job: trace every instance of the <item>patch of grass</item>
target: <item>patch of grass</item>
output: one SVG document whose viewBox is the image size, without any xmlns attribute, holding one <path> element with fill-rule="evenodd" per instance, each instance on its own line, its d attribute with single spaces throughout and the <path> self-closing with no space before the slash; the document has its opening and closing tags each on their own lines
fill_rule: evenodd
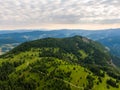
<svg viewBox="0 0 120 90">
<path fill-rule="evenodd" d="M 82 61 L 83 60 L 89 55 L 83 50 L 79 50 L 78 52 L 80 53 L 81 57 Z"/>
</svg>

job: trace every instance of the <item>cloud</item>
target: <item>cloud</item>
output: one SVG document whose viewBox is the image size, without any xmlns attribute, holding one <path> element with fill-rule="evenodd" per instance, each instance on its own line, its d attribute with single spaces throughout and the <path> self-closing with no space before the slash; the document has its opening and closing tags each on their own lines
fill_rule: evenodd
<svg viewBox="0 0 120 90">
<path fill-rule="evenodd" d="M 14 26 L 19 25 L 17 26 L 36 24 L 75 24 L 119 24 L 120 22 L 120 0 L 0 0 L 0 26 L 5 25 L 12 25 Z"/>
</svg>

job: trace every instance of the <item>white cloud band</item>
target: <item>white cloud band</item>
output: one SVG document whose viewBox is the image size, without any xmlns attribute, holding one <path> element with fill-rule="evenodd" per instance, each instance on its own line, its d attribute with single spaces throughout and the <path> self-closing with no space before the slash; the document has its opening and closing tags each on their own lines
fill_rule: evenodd
<svg viewBox="0 0 120 90">
<path fill-rule="evenodd" d="M 45 23 L 50 24 L 48 23 L 67 24 L 106 24 L 116 24 L 120 23 L 120 0 L 0 0 L 0 26 L 8 24 L 9 25 L 21 25 L 38 24 Z"/>
</svg>

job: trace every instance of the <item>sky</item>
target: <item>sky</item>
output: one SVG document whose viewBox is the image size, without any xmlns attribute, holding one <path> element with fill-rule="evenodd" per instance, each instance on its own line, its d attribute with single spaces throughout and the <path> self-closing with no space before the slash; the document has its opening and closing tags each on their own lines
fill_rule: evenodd
<svg viewBox="0 0 120 90">
<path fill-rule="evenodd" d="M 120 0 L 0 0 L 0 29 L 89 29 L 93 30 L 111 28 L 120 28 Z"/>
</svg>

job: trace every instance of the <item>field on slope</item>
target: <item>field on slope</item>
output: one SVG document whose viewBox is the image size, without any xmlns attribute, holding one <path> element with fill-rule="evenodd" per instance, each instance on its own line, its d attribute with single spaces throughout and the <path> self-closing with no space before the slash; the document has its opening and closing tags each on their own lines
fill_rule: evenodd
<svg viewBox="0 0 120 90">
<path fill-rule="evenodd" d="M 22 89 L 23 90 L 27 89 L 34 90 L 32 89 L 36 88 L 36 90 L 45 90 L 49 88 L 49 90 L 69 90 L 70 88 L 73 90 L 84 90 L 85 88 L 94 88 L 91 90 L 107 90 L 108 88 L 111 90 L 116 90 L 119 88 L 114 88 L 107 84 L 106 83 L 107 80 L 111 78 L 112 79 L 116 81 L 116 80 L 110 77 L 109 77 L 106 73 L 104 77 L 100 77 L 96 75 L 86 68 L 83 67 L 77 64 L 74 64 L 57 58 L 51 57 L 41 57 L 39 56 L 40 50 L 38 49 L 30 49 L 32 50 L 16 55 L 15 57 L 11 57 L 6 59 L 0 59 L 0 63 L 2 66 L 0 69 L 5 69 L 9 70 L 4 72 L 9 72 L 9 74 L 7 75 L 0 76 L 2 81 L 0 81 L 0 86 L 1 90 L 4 90 L 4 88 L 9 89 L 13 89 L 13 88 L 18 90 Z M 9 84 L 11 84 L 14 86 L 10 87 L 9 88 Z M 7 64 L 10 67 L 6 67 Z M 10 81 L 7 81 L 8 77 Z M 87 90 L 89 89 L 85 89 Z"/>
</svg>

